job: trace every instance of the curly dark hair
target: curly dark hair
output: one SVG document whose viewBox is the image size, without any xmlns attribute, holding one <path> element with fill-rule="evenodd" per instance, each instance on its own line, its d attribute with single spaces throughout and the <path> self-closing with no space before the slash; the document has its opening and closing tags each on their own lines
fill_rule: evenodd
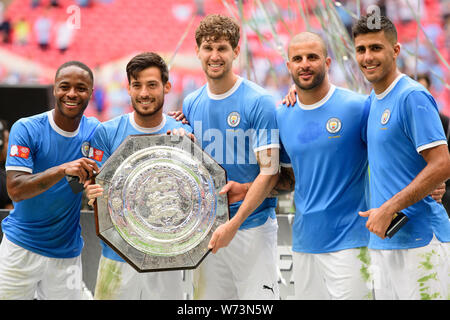
<svg viewBox="0 0 450 320">
<path fill-rule="evenodd" d="M 237 22 L 233 19 L 229 17 L 217 14 L 212 14 L 205 17 L 200 23 L 196 30 L 195 35 L 196 43 L 199 48 L 203 40 L 209 40 L 216 41 L 222 39 L 229 41 L 232 48 L 235 49 L 239 43 L 240 37 L 240 28 Z"/>
</svg>

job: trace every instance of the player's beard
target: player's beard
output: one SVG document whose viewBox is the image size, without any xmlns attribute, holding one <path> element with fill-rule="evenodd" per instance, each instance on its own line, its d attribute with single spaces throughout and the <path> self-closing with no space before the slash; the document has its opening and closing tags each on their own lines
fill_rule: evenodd
<svg viewBox="0 0 450 320">
<path fill-rule="evenodd" d="M 155 101 L 156 107 L 154 108 L 152 108 L 146 111 L 140 110 L 137 106 L 137 105 L 136 101 L 132 99 L 132 106 L 134 110 L 139 116 L 144 117 L 151 117 L 159 112 L 162 108 L 164 104 L 164 96 L 159 99 L 156 99 Z"/>
<path fill-rule="evenodd" d="M 325 77 L 326 73 L 325 67 L 318 72 L 313 74 L 313 80 L 310 84 L 306 85 L 302 84 L 298 76 L 296 77 L 293 76 L 292 78 L 294 82 L 300 89 L 305 90 L 311 90 L 321 85 Z"/>
</svg>

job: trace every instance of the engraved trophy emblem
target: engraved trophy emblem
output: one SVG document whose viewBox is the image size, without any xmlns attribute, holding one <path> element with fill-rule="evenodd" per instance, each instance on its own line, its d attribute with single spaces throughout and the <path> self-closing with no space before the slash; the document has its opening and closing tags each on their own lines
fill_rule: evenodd
<svg viewBox="0 0 450 320">
<path fill-rule="evenodd" d="M 97 235 L 139 272 L 190 269 L 196 268 L 209 252 L 207 246 L 214 230 L 229 219 L 227 195 L 219 195 L 219 191 L 226 183 L 226 172 L 216 161 L 188 138 L 164 135 L 133 135 L 126 138 L 105 163 L 95 181 L 104 188 L 103 196 L 97 198 L 95 209 Z"/>
</svg>

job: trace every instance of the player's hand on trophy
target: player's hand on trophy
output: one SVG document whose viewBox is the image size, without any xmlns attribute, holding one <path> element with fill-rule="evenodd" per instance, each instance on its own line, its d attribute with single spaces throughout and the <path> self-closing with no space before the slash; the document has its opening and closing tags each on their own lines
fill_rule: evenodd
<svg viewBox="0 0 450 320">
<path fill-rule="evenodd" d="M 88 201 L 88 205 L 93 206 L 94 202 L 96 199 L 98 197 L 102 195 L 104 190 L 99 184 L 91 184 L 86 187 L 86 196 L 89 200 Z"/>
<path fill-rule="evenodd" d="M 231 204 L 240 201 L 244 199 L 250 186 L 250 183 L 244 183 L 242 184 L 234 181 L 230 181 L 220 190 L 219 194 L 227 194 L 228 198 L 228 203 Z"/>
<path fill-rule="evenodd" d="M 171 130 L 167 130 L 167 135 L 175 135 L 182 136 L 186 135 L 188 137 L 194 142 L 196 142 L 196 140 L 194 134 L 187 132 L 186 131 L 184 128 L 175 128 Z"/>
<path fill-rule="evenodd" d="M 85 185 L 89 184 L 90 180 L 95 174 L 99 169 L 95 161 L 91 159 L 85 158 L 81 158 L 67 163 L 62 164 L 60 167 L 64 170 L 64 174 L 68 176 L 74 176 L 79 178 L 79 182 Z"/>
<path fill-rule="evenodd" d="M 230 220 L 225 223 L 219 226 L 214 232 L 208 245 L 208 249 L 210 249 L 212 253 L 216 253 L 221 248 L 227 247 L 235 235 L 239 228 L 239 226 L 235 226 L 233 220 Z"/>
<path fill-rule="evenodd" d="M 442 203 L 442 199 L 446 191 L 446 184 L 444 183 L 442 183 L 430 194 L 431 196 L 436 202 L 441 203 Z"/>
<path fill-rule="evenodd" d="M 182 112 L 183 111 L 171 111 L 167 113 L 169 114 L 168 115 L 175 119 L 176 121 L 180 121 L 184 124 L 189 124 L 189 123 Z"/>
<path fill-rule="evenodd" d="M 296 86 L 294 85 L 292 85 L 288 93 L 282 101 L 282 103 L 289 107 L 290 106 L 294 106 L 296 102 L 297 97 L 296 96 Z"/>
</svg>

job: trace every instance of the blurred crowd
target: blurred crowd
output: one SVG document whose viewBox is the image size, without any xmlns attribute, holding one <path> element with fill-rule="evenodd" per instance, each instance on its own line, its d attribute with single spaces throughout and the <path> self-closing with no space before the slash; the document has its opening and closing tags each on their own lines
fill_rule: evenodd
<svg viewBox="0 0 450 320">
<path fill-rule="evenodd" d="M 348 31 L 355 18 L 350 14 L 365 14 L 363 8 L 376 4 L 384 14 L 390 17 L 402 31 L 402 53 L 399 62 L 400 71 L 413 77 L 425 73 L 431 78 L 431 91 L 443 112 L 448 114 L 450 109 L 448 90 L 448 71 L 435 52 L 437 48 L 448 62 L 448 50 L 450 42 L 450 1 L 441 0 L 402 0 L 341 0 L 336 8 L 343 23 Z M 49 42 L 53 39 L 52 45 L 63 54 L 70 46 L 73 36 L 73 30 L 63 21 L 55 21 L 49 13 L 61 5 L 59 0 L 28 0 L 31 8 L 46 7 L 42 14 L 31 23 L 26 16 L 17 16 L 13 19 L 7 15 L 3 2 L 0 2 L 0 20 L 1 42 L 24 47 L 32 45 L 38 45 L 44 55 L 49 48 Z M 117 69 L 109 72 L 105 75 L 101 71 L 102 66 L 96 66 L 96 87 L 88 113 L 97 116 L 102 120 L 106 120 L 130 110 L 129 99 L 126 89 L 126 79 L 123 65 L 117 63 Z M 252 75 L 242 68 L 241 75 L 251 78 L 271 92 L 279 102 L 286 93 L 291 83 L 284 61 L 281 57 L 274 59 L 255 56 L 252 61 Z M 194 74 L 187 74 L 174 68 L 170 73 L 173 90 L 167 97 L 167 111 L 180 109 L 184 96 L 204 83 L 203 76 Z M 21 83 L 41 83 L 46 80 L 31 73 L 15 72 L 0 62 L 0 83 L 16 84 Z M 338 66 L 333 66 L 330 71 L 330 78 L 338 86 L 346 86 L 346 79 Z M 113 4 L 114 0 L 73 0 L 74 4 L 84 8 L 88 8 L 98 2 Z M 415 14 L 419 17 L 430 43 L 418 29 L 415 20 Z M 436 19 L 429 19 L 430 12 L 438 4 L 440 12 L 431 14 Z M 357 3 L 361 3 L 361 8 L 357 8 Z M 32 37 L 36 41 L 29 41 Z"/>
<path fill-rule="evenodd" d="M 28 20 L 26 16 L 17 16 L 13 18 L 7 15 L 4 2 L 0 2 L 0 23 L 1 41 L 4 43 L 12 43 L 18 46 L 25 46 L 29 44 L 34 32 L 34 34 L 38 46 L 43 50 L 47 50 L 54 32 L 56 40 L 55 42 L 57 49 L 63 52 L 68 48 L 72 39 L 72 29 L 68 27 L 66 20 L 55 21 L 49 14 L 53 8 L 61 8 L 60 0 L 28 0 L 31 8 L 35 9 L 43 7 L 47 9 L 39 17 L 32 22 Z M 113 0 L 73 0 L 73 4 L 81 8 L 89 8 L 95 1 L 104 2 L 110 2 Z"/>
</svg>

